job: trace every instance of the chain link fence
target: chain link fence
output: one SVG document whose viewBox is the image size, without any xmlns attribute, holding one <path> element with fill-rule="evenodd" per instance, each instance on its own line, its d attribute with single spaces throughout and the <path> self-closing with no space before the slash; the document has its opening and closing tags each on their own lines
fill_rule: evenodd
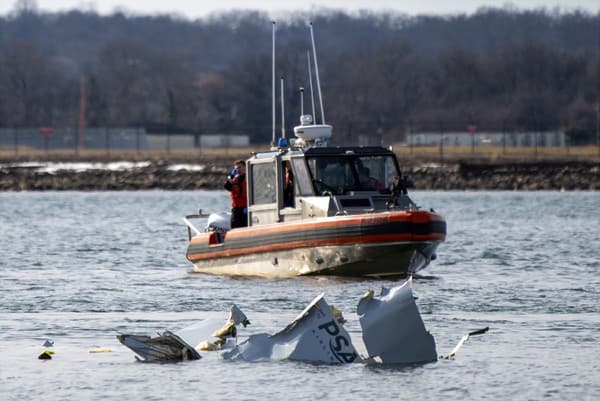
<svg viewBox="0 0 600 401">
<path fill-rule="evenodd" d="M 202 135 L 190 133 L 147 133 L 144 128 L 87 128 L 82 131 L 76 128 L 0 128 L 0 150 L 5 154 L 49 153 L 56 152 L 77 154 L 82 150 L 108 153 L 121 151 L 141 153 L 164 152 L 197 152 L 210 149 L 225 150 L 251 147 L 249 136 L 240 134 L 230 135 Z M 540 158 L 555 156 L 565 158 L 578 156 L 600 158 L 600 143 L 580 146 L 571 146 L 568 135 L 561 131 L 541 132 L 481 132 L 407 132 L 403 141 L 386 143 L 382 135 L 375 133 L 371 135 L 355 135 L 345 138 L 339 145 L 353 146 L 392 145 L 398 153 L 420 155 L 432 158 L 461 157 L 467 158 L 482 157 L 508 157 L 512 156 Z M 268 148 L 269 144 L 264 144 L 264 148 Z"/>
<path fill-rule="evenodd" d="M 56 150 L 72 150 L 76 152 L 83 149 L 112 151 L 117 149 L 122 150 L 145 151 L 148 147 L 148 143 L 145 129 L 141 128 L 89 128 L 83 131 L 73 128 L 26 128 L 20 129 L 0 128 L 0 149 L 12 151 L 16 154 L 30 150 L 43 150 L 47 151 Z"/>
<path fill-rule="evenodd" d="M 43 128 L 22 128 L 16 129 L 0 128 L 0 151 L 17 155 L 29 152 L 52 152 L 57 151 L 78 153 L 80 151 L 103 151 L 107 153 L 125 151 L 141 153 L 148 152 L 171 152 L 207 149 L 221 149 L 246 148 L 250 147 L 249 135 L 203 135 L 188 133 L 147 133 L 144 128 L 88 128 L 82 131 L 76 128 Z"/>
</svg>

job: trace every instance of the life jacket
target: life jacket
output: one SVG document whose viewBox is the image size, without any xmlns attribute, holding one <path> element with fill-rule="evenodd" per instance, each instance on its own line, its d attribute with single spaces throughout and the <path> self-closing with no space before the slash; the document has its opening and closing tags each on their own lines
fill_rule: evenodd
<svg viewBox="0 0 600 401">
<path fill-rule="evenodd" d="M 245 175 L 236 175 L 231 181 L 226 181 L 225 188 L 229 190 L 233 208 L 234 207 L 247 207 L 247 195 Z"/>
</svg>

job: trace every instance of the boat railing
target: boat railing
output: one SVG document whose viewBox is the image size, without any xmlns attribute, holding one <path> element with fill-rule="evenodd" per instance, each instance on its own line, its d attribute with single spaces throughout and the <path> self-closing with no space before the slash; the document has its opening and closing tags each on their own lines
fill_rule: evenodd
<svg viewBox="0 0 600 401">
<path fill-rule="evenodd" d="M 207 215 L 203 214 L 194 214 L 190 215 L 186 215 L 183 219 L 187 227 L 188 238 L 188 242 L 192 237 L 196 235 L 200 235 L 202 232 L 189 220 L 192 219 L 206 219 Z M 192 236 L 192 232 L 194 233 Z"/>
</svg>

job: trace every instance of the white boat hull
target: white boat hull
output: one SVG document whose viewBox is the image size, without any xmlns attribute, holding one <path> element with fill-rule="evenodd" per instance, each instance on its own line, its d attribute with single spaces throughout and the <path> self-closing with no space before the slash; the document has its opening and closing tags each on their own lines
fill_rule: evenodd
<svg viewBox="0 0 600 401">
<path fill-rule="evenodd" d="M 305 275 L 372 276 L 376 277 L 405 275 L 417 272 L 427 266 L 433 257 L 439 242 L 408 242 L 340 245 L 314 248 L 304 248 L 282 251 L 276 251 L 199 261 L 194 264 L 194 272 L 213 274 L 262 276 L 273 277 L 291 277 Z"/>
</svg>

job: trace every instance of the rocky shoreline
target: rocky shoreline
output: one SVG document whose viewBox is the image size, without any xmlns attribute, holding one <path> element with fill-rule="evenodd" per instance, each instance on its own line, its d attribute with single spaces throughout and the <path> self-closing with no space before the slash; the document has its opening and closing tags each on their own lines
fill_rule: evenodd
<svg viewBox="0 0 600 401">
<path fill-rule="evenodd" d="M 492 163 L 459 162 L 455 164 L 436 167 L 413 167 L 404 173 L 412 177 L 415 183 L 415 188 L 433 190 L 567 190 L 600 190 L 600 163 L 586 162 L 548 162 Z"/>
<path fill-rule="evenodd" d="M 59 191 L 70 190 L 93 191 L 116 190 L 176 190 L 221 189 L 226 175 L 230 170 L 231 159 L 194 160 L 195 169 L 189 169 L 184 166 L 165 161 L 148 161 L 141 167 L 113 170 L 102 168 L 91 168 L 83 170 L 61 169 L 49 172 L 39 168 L 43 163 L 29 165 L 7 164 L 0 165 L 0 191 L 43 191 L 52 190 Z M 449 163 L 416 163 L 403 167 L 403 173 L 411 177 L 416 190 L 600 190 L 600 162 L 522 162 L 518 163 L 462 162 Z"/>
</svg>

